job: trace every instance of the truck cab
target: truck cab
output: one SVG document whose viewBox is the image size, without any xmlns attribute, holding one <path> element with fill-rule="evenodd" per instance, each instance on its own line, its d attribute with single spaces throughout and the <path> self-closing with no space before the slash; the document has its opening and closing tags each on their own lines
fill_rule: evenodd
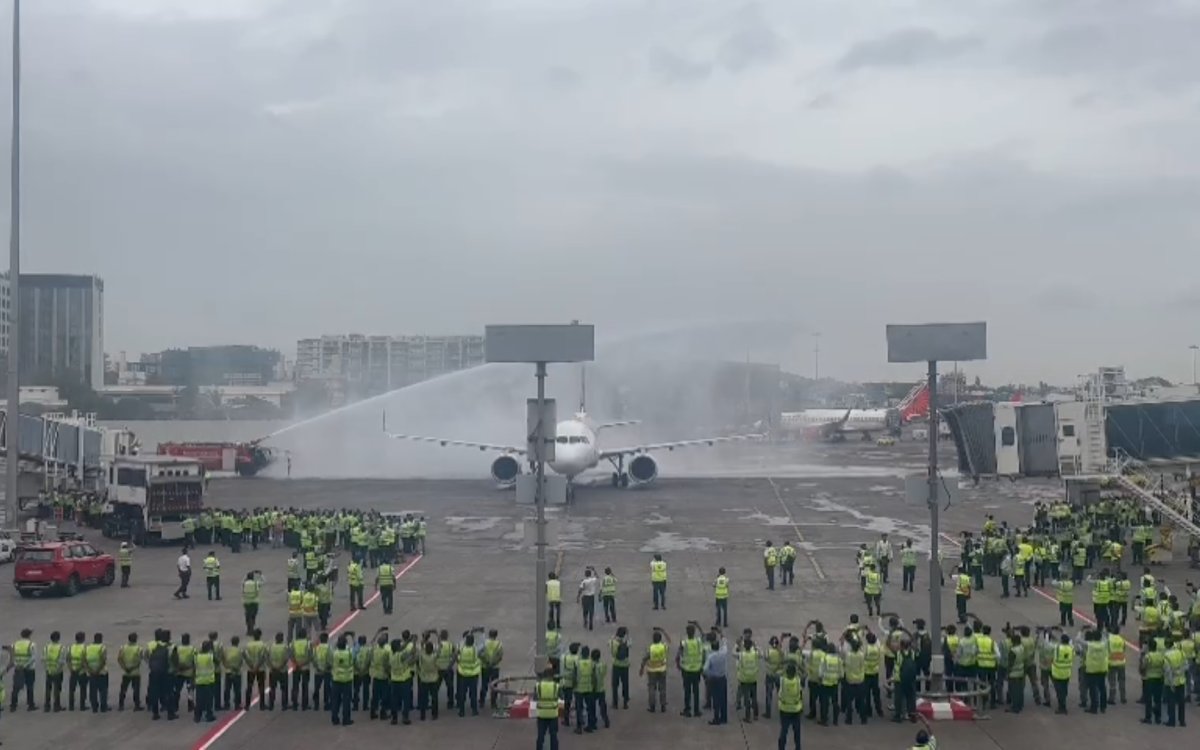
<svg viewBox="0 0 1200 750">
<path fill-rule="evenodd" d="M 171 456 L 124 456 L 115 458 L 108 468 L 107 502 L 104 523 L 104 534 L 109 537 L 129 539 L 139 546 L 180 540 L 184 538 L 183 519 L 198 515 L 204 508 L 205 473 L 203 465 L 196 459 Z"/>
</svg>

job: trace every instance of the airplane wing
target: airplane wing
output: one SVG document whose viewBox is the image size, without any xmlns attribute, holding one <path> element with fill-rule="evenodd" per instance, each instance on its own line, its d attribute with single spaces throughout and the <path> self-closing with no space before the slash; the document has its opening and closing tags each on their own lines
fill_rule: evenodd
<svg viewBox="0 0 1200 750">
<path fill-rule="evenodd" d="M 605 429 L 626 426 L 638 425 L 642 422 L 639 420 L 624 420 L 622 421 L 617 421 L 601 423 L 595 426 L 595 430 L 598 431 Z"/>
<path fill-rule="evenodd" d="M 385 432 L 386 436 L 393 439 L 406 440 L 439 444 L 443 447 L 450 446 L 476 448 L 481 451 L 494 451 L 509 454 L 525 455 L 526 449 L 522 447 L 504 445 L 470 441 L 457 440 L 437 437 L 400 434 Z"/>
<path fill-rule="evenodd" d="M 763 434 L 744 434 L 729 436 L 704 438 L 669 442 L 644 444 L 600 451 L 599 455 L 601 459 L 626 455 L 637 454 L 663 450 L 672 451 L 677 448 L 704 446 L 711 447 L 718 443 L 733 442 L 762 439 L 767 436 Z"/>
</svg>

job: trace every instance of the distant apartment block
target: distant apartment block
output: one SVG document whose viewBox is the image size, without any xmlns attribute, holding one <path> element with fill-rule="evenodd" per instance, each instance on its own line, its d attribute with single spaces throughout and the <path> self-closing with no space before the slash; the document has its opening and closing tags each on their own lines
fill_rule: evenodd
<svg viewBox="0 0 1200 750">
<path fill-rule="evenodd" d="M 8 272 L 2 272 L 0 276 L 0 357 L 6 357 L 9 350 L 11 291 Z"/>
<path fill-rule="evenodd" d="M 298 341 L 295 374 L 296 380 L 326 380 L 347 390 L 361 394 L 385 392 L 452 372 L 484 364 L 484 339 L 482 335 L 452 336 L 369 336 L 358 334 L 343 335 L 327 335 Z"/>
<path fill-rule="evenodd" d="M 104 281 L 96 276 L 60 274 L 21 274 L 18 305 L 21 380 L 25 383 L 44 385 L 70 382 L 84 384 L 94 389 L 102 388 L 104 373 L 103 321 Z"/>
</svg>

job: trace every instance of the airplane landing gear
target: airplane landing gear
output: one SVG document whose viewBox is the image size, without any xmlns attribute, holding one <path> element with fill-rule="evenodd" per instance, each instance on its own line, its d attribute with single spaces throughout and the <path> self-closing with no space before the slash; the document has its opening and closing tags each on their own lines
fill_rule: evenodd
<svg viewBox="0 0 1200 750">
<path fill-rule="evenodd" d="M 621 474 L 614 471 L 611 476 L 611 484 L 613 488 L 617 488 L 620 486 L 620 482 Z"/>
<path fill-rule="evenodd" d="M 620 476 L 620 484 L 621 488 L 627 488 L 629 484 L 629 478 L 628 474 L 623 472 Z"/>
<path fill-rule="evenodd" d="M 613 488 L 626 488 L 629 484 L 629 478 L 624 469 L 624 456 L 617 456 L 608 458 L 614 469 L 611 475 L 611 484 Z"/>
</svg>

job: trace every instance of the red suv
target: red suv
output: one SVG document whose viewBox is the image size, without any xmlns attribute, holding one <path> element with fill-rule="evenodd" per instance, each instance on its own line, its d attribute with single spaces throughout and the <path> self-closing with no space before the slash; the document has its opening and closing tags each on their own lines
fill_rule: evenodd
<svg viewBox="0 0 1200 750">
<path fill-rule="evenodd" d="M 116 564 L 113 557 L 97 550 L 85 541 L 57 541 L 53 542 L 36 542 L 18 547 L 15 560 L 14 584 L 21 596 L 28 598 L 39 592 L 58 590 L 68 596 L 74 596 L 83 585 L 111 585 L 115 577 Z"/>
</svg>

